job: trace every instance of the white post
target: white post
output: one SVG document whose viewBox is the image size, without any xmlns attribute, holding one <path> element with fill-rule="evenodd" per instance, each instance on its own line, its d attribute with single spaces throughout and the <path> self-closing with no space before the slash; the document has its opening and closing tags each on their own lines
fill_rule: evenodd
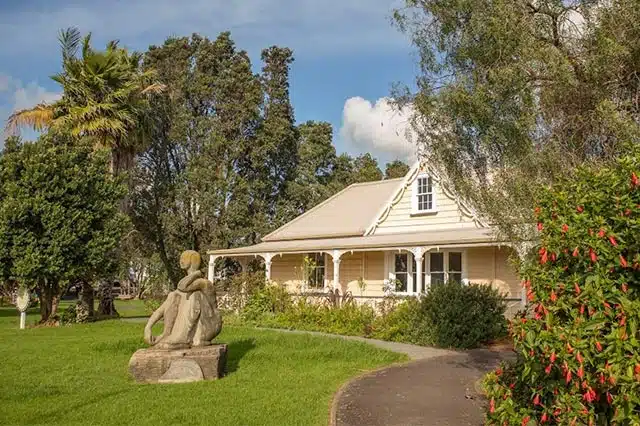
<svg viewBox="0 0 640 426">
<path fill-rule="evenodd" d="M 212 282 L 213 282 L 215 274 L 215 262 L 217 258 L 216 256 L 212 255 L 211 254 L 209 258 L 208 269 L 208 280 Z"/>
<path fill-rule="evenodd" d="M 271 281 L 271 273 L 272 259 L 273 255 L 270 253 L 266 253 L 265 255 L 264 253 L 265 269 L 265 277 L 267 281 Z"/>
<path fill-rule="evenodd" d="M 416 292 L 419 296 L 423 291 L 423 274 L 422 267 L 423 251 L 422 247 L 417 247 L 413 250 L 416 267 Z"/>
<path fill-rule="evenodd" d="M 333 250 L 332 256 L 333 260 L 333 279 L 334 289 L 338 289 L 341 290 L 340 279 L 340 273 L 339 275 L 340 268 L 340 264 L 342 252 L 338 250 Z"/>
<path fill-rule="evenodd" d="M 22 311 L 24 312 L 20 312 L 20 329 L 25 329 L 26 323 L 26 312 Z"/>
</svg>

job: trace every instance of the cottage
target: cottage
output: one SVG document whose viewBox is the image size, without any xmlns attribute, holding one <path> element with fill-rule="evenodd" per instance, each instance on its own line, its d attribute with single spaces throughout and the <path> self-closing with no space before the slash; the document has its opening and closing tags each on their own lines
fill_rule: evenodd
<svg viewBox="0 0 640 426">
<path fill-rule="evenodd" d="M 216 260 L 223 257 L 234 258 L 244 267 L 249 259 L 257 257 L 263 259 L 267 278 L 284 285 L 292 292 L 315 292 L 338 288 L 341 294 L 349 290 L 356 299 L 367 300 L 382 298 L 387 291 L 402 295 L 416 295 L 448 280 L 474 284 L 481 283 L 490 284 L 499 289 L 507 296 L 511 311 L 520 308 L 523 300 L 519 280 L 509 261 L 512 250 L 509 245 L 496 239 L 490 226 L 477 215 L 473 208 L 462 201 L 440 181 L 437 175 L 424 164 L 416 163 L 404 178 L 394 179 L 351 185 L 302 215 L 262 238 L 262 242 L 253 246 L 209 251 L 209 278 L 213 280 Z M 302 274 L 304 257 L 313 261 L 312 273 Z"/>
</svg>

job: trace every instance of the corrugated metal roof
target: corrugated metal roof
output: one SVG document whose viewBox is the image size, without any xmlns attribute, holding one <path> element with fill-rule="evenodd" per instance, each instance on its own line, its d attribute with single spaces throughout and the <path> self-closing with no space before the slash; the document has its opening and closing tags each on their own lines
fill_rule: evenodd
<svg viewBox="0 0 640 426">
<path fill-rule="evenodd" d="M 461 246 L 485 243 L 495 243 L 504 242 L 496 239 L 490 228 L 457 228 L 452 229 L 404 234 L 392 234 L 365 236 L 295 240 L 267 241 L 252 246 L 222 250 L 213 250 L 208 252 L 209 254 L 230 256 L 237 255 L 250 255 L 264 253 L 281 253 L 312 252 L 334 250 L 399 248 L 421 246 L 428 247 Z"/>
<path fill-rule="evenodd" d="M 262 242 L 289 240 L 296 240 L 316 238 L 362 236 L 368 227 L 376 218 L 382 208 L 390 199 L 404 178 L 399 178 L 380 181 L 355 184 L 348 187 L 276 230 L 262 238 Z"/>
</svg>

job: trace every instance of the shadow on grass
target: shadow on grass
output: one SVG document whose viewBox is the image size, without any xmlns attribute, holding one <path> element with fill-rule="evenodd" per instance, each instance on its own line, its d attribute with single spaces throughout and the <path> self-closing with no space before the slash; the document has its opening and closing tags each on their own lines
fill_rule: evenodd
<svg viewBox="0 0 640 426">
<path fill-rule="evenodd" d="M 95 396 L 86 398 L 81 402 L 76 404 L 66 405 L 61 405 L 55 409 L 45 413 L 41 413 L 25 422 L 25 424 L 41 424 L 44 419 L 56 419 L 66 414 L 93 404 L 102 403 L 107 399 L 129 392 L 127 388 L 122 390 L 92 394 Z"/>
<path fill-rule="evenodd" d="M 227 356 L 226 375 L 230 374 L 238 370 L 241 359 L 245 356 L 245 354 L 256 347 L 255 339 L 244 339 L 229 343 L 227 346 Z"/>
</svg>

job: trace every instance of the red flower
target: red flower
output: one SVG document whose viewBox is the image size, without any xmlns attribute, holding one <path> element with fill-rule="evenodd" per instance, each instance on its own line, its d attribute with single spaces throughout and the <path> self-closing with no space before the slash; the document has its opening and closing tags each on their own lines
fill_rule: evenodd
<svg viewBox="0 0 640 426">
<path fill-rule="evenodd" d="M 534 212 L 536 216 L 540 214 L 541 213 L 541 209 L 538 205 L 536 208 L 535 206 Z"/>
<path fill-rule="evenodd" d="M 579 351 L 576 356 L 577 361 L 581 364 L 583 363 L 583 359 Z"/>
<path fill-rule="evenodd" d="M 490 402 L 490 408 L 489 412 L 493 414 L 495 411 L 495 400 L 492 398 Z"/>
<path fill-rule="evenodd" d="M 640 364 L 636 364 L 634 369 L 634 373 L 636 374 L 640 374 Z"/>
<path fill-rule="evenodd" d="M 584 376 L 584 373 L 582 365 L 578 368 L 577 373 L 578 376 L 581 380 Z"/>
<path fill-rule="evenodd" d="M 550 295 L 550 298 L 552 302 L 555 302 L 557 300 L 557 296 L 553 290 L 552 291 Z"/>
<path fill-rule="evenodd" d="M 555 352 L 553 352 L 550 357 L 551 364 L 552 363 L 554 363 L 556 359 L 556 355 Z"/>
<path fill-rule="evenodd" d="M 577 210 L 578 213 L 582 213 L 584 209 L 582 206 L 577 206 L 576 210 Z"/>
<path fill-rule="evenodd" d="M 543 225 L 540 221 L 539 223 L 538 221 L 537 226 L 538 231 L 542 231 L 543 229 Z"/>
<path fill-rule="evenodd" d="M 632 187 L 636 187 L 640 185 L 640 182 L 635 172 L 632 172 L 631 179 L 631 183 Z"/>
<path fill-rule="evenodd" d="M 601 228 L 598 233 L 598 236 L 601 238 L 603 238 L 606 234 L 604 230 L 604 229 Z"/>
<path fill-rule="evenodd" d="M 552 369 L 553 364 L 549 364 L 545 369 L 545 372 L 548 376 L 549 375 Z"/>
<path fill-rule="evenodd" d="M 529 422 L 530 418 L 530 416 L 525 416 L 527 417 L 524 417 L 521 424 L 522 426 L 526 426 Z"/>
<path fill-rule="evenodd" d="M 617 242 L 614 236 L 609 236 L 609 240 L 610 242 L 613 246 L 617 246 Z"/>
<path fill-rule="evenodd" d="M 562 227 L 562 233 L 564 233 L 568 232 L 569 228 L 570 227 L 566 224 L 563 224 Z"/>
<path fill-rule="evenodd" d="M 545 411 L 541 417 L 541 423 L 545 423 L 547 421 L 548 417 L 547 418 L 547 414 Z"/>
<path fill-rule="evenodd" d="M 600 384 L 604 384 L 605 383 L 605 379 L 604 374 L 600 373 L 599 380 Z"/>
<path fill-rule="evenodd" d="M 583 315 L 585 310 L 585 305 L 581 305 L 580 310 L 580 314 Z"/>
<path fill-rule="evenodd" d="M 533 400 L 534 405 L 540 405 L 540 398 L 539 394 L 536 394 Z"/>
<path fill-rule="evenodd" d="M 607 401 L 609 405 L 611 405 L 613 401 L 612 395 L 608 392 L 606 394 Z"/>
<path fill-rule="evenodd" d="M 577 282 L 574 283 L 574 288 L 577 296 L 578 295 L 581 293 L 581 290 Z"/>
<path fill-rule="evenodd" d="M 616 380 L 614 376 L 610 376 L 609 378 L 609 382 L 612 386 L 616 384 Z"/>
<path fill-rule="evenodd" d="M 567 350 L 569 353 L 573 353 L 574 350 L 570 343 L 567 343 Z"/>
<path fill-rule="evenodd" d="M 595 252 L 591 247 L 589 250 L 591 260 L 593 263 L 597 262 L 598 258 L 597 259 L 597 254 Z"/>
<path fill-rule="evenodd" d="M 627 293 L 628 289 L 628 287 L 627 283 L 623 283 L 621 287 L 622 291 L 625 293 Z"/>
<path fill-rule="evenodd" d="M 626 260 L 621 254 L 619 257 L 621 266 L 624 268 L 626 268 L 628 265 Z"/>
<path fill-rule="evenodd" d="M 576 247 L 573 252 L 572 255 L 574 257 L 578 257 L 579 253 L 578 247 Z"/>
<path fill-rule="evenodd" d="M 514 389 L 515 385 L 515 383 L 511 383 L 509 386 L 510 389 Z"/>
<path fill-rule="evenodd" d="M 597 352 L 601 352 L 603 348 L 602 347 L 601 343 L 598 341 L 596 341 L 595 345 L 597 350 L 599 351 Z"/>
<path fill-rule="evenodd" d="M 554 263 L 555 262 L 557 258 L 555 253 L 553 251 L 551 254 L 551 259 Z"/>
<path fill-rule="evenodd" d="M 626 325 L 626 316 L 622 316 L 622 317 L 619 322 L 619 324 L 622 328 L 623 327 Z"/>
<path fill-rule="evenodd" d="M 572 372 L 569 370 L 566 375 L 566 384 L 570 383 L 572 376 Z"/>
<path fill-rule="evenodd" d="M 496 375 L 499 376 L 503 373 L 503 372 L 502 368 L 498 367 L 496 371 Z"/>
</svg>

